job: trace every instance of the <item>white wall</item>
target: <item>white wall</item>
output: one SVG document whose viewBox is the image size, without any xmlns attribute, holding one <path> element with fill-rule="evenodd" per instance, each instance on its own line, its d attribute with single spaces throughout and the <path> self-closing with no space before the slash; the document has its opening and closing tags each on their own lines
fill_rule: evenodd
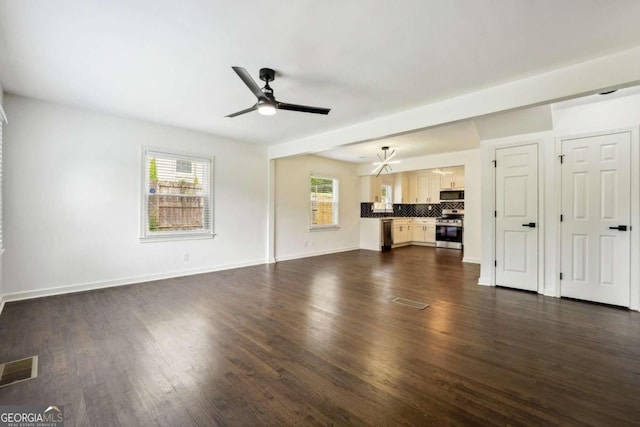
<svg viewBox="0 0 640 427">
<path fill-rule="evenodd" d="M 356 165 L 309 155 L 278 159 L 275 163 L 275 257 L 278 261 L 355 249 L 359 248 L 360 184 Z M 339 179 L 339 228 L 309 231 L 310 198 L 309 181 L 311 173 Z"/>
<path fill-rule="evenodd" d="M 11 299 L 140 281 L 266 262 L 267 156 L 264 147 L 230 141 L 204 134 L 151 123 L 119 118 L 15 96 L 7 95 L 4 103 L 11 120 L 5 131 L 4 145 L 5 167 L 5 266 L 2 277 L 6 299 Z M 215 232 L 215 239 L 141 243 L 139 239 L 140 208 L 141 148 L 145 145 L 215 156 Z M 188 252 L 190 261 L 183 261 Z"/>
<path fill-rule="evenodd" d="M 557 136 L 580 133 L 591 132 L 597 132 L 626 127 L 637 126 L 640 121 L 640 95 L 632 95 L 608 100 L 603 96 L 604 101 L 596 102 L 584 105 L 573 106 L 566 108 L 554 108 L 553 113 L 553 124 L 554 132 Z"/>
<path fill-rule="evenodd" d="M 3 290 L 2 272 L 3 268 L 3 252 L 4 252 L 2 248 L 0 248 L 0 312 L 2 311 L 3 303 L 2 304 L 4 291 Z M 2 118 L 1 118 L 4 113 L 4 95 L 2 86 L 0 83 L 0 126 L 6 126 L 6 124 L 2 122 Z M 0 199 L 2 196 L 2 192 L 0 192 Z M 2 202 L 0 204 L 0 208 L 2 208 Z M 1 198 L 0 201 L 1 202 Z"/>
</svg>

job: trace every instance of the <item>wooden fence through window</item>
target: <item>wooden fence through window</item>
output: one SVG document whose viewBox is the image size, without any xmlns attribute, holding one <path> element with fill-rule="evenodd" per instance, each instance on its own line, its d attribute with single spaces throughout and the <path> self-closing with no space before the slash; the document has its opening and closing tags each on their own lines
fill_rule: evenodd
<svg viewBox="0 0 640 427">
<path fill-rule="evenodd" d="M 205 201 L 202 192 L 202 187 L 198 184 L 187 182 L 158 181 L 150 183 L 150 188 L 156 192 L 149 194 L 148 205 L 149 222 L 148 223 L 150 231 L 197 230 L 203 228 L 203 224 Z"/>
<path fill-rule="evenodd" d="M 333 195 L 324 193 L 312 193 L 311 195 L 312 207 L 311 205 L 312 213 L 312 225 L 334 225 L 333 210 Z"/>
</svg>

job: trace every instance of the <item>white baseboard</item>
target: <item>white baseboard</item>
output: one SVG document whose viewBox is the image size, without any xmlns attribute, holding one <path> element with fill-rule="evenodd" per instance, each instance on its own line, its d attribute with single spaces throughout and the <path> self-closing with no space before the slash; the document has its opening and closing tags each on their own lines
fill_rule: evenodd
<svg viewBox="0 0 640 427">
<path fill-rule="evenodd" d="M 290 255 L 280 256 L 276 257 L 276 262 L 285 261 L 304 258 L 325 255 L 344 252 L 357 250 L 361 249 L 357 246 L 352 247 L 335 249 L 324 251 L 303 253 Z"/>
<path fill-rule="evenodd" d="M 479 258 L 463 257 L 462 262 L 468 263 L 481 264 L 481 260 Z"/>
<path fill-rule="evenodd" d="M 78 284 L 35 290 L 11 293 L 3 295 L 0 301 L 0 314 L 5 302 L 17 301 L 50 296 L 112 287 L 129 285 L 178 277 L 188 276 L 219 271 L 265 264 L 265 260 L 261 259 L 246 262 L 207 267 L 156 274 L 138 276 L 102 281 Z"/>
<path fill-rule="evenodd" d="M 478 280 L 478 285 L 485 286 L 494 286 L 494 284 L 492 284 L 490 279 L 489 278 L 485 278 L 481 277 Z"/>
</svg>

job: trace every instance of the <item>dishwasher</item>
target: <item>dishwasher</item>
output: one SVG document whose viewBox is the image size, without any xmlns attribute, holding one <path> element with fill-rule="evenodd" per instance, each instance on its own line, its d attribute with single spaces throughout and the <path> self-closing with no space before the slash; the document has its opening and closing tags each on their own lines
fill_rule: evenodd
<svg viewBox="0 0 640 427">
<path fill-rule="evenodd" d="M 392 249 L 393 239 L 393 234 L 392 236 L 393 228 L 393 219 L 384 219 L 380 221 L 381 227 L 381 247 L 382 251 L 389 251 Z"/>
</svg>

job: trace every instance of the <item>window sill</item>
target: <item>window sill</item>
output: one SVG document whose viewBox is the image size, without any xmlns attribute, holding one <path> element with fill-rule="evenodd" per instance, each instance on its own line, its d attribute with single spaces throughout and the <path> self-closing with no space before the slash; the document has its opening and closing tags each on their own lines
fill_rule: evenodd
<svg viewBox="0 0 640 427">
<path fill-rule="evenodd" d="M 331 225 L 333 226 L 315 226 L 309 227 L 309 231 L 311 232 L 326 231 L 336 231 L 340 229 L 340 226 L 336 225 Z"/>
<path fill-rule="evenodd" d="M 160 242 L 173 241 L 196 240 L 209 239 L 213 239 L 216 233 L 200 233 L 196 234 L 173 234 L 163 235 L 143 236 L 139 237 L 140 243 Z"/>
</svg>

